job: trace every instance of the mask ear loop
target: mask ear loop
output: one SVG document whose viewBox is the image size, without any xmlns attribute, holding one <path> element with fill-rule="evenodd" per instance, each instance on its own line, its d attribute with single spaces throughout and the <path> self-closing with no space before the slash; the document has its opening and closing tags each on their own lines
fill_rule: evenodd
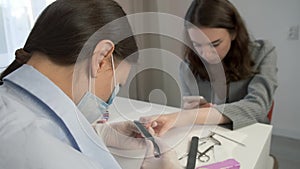
<svg viewBox="0 0 300 169">
<path fill-rule="evenodd" d="M 116 81 L 116 76 L 114 62 L 113 55 L 111 55 L 111 60 L 113 72 L 114 87 L 114 89 L 113 90 L 115 90 L 117 84 Z M 97 122 L 98 123 L 106 123 L 104 122 L 108 121 L 109 117 L 109 113 L 108 109 L 106 109 L 106 113 L 103 114 L 103 119 Z M 112 96 L 114 93 L 114 91 L 113 91 Z"/>
<path fill-rule="evenodd" d="M 113 54 L 112 54 L 111 58 L 112 60 L 112 64 L 113 74 L 114 78 L 113 76 L 114 80 L 114 87 L 118 86 L 117 85 L 116 78 L 115 67 L 114 63 Z"/>
<path fill-rule="evenodd" d="M 88 84 L 89 82 L 88 87 L 88 92 L 91 92 L 92 94 L 92 79 L 91 81 L 92 77 L 91 79 L 92 73 L 91 66 L 90 66 L 89 70 L 89 74 L 88 77 L 89 75 L 88 80 Z"/>
</svg>

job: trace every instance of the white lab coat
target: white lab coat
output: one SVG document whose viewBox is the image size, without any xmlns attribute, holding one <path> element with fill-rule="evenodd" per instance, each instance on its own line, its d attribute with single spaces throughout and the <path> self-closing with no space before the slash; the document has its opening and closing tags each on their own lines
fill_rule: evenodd
<svg viewBox="0 0 300 169">
<path fill-rule="evenodd" d="M 3 169 L 91 169 L 117 169 L 121 167 L 109 152 L 101 139 L 96 134 L 91 126 L 85 118 L 79 111 L 74 103 L 53 83 L 46 77 L 32 67 L 24 64 L 23 66 L 9 75 L 4 80 L 4 84 L 0 86 L 0 168 Z"/>
</svg>

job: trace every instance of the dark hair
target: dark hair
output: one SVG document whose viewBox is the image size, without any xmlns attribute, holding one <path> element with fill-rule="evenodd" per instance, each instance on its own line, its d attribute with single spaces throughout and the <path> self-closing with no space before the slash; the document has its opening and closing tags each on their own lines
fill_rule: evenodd
<svg viewBox="0 0 300 169">
<path fill-rule="evenodd" d="M 16 59 L 7 69 L 3 71 L 0 77 L 0 82 L 7 75 L 17 69 L 29 60 L 32 53 L 35 52 L 40 52 L 49 57 L 49 59 L 55 63 L 62 65 L 68 65 L 75 64 L 79 54 L 82 49 L 87 46 L 86 43 L 89 38 L 101 28 L 114 21 L 125 16 L 126 15 L 122 8 L 113 0 L 90 0 L 86 1 L 80 0 L 56 0 L 44 10 L 38 18 L 34 26 L 31 31 L 23 49 L 16 50 Z M 108 39 L 112 40 L 115 44 L 114 56 L 121 61 L 138 50 L 136 42 L 132 34 L 127 18 L 117 25 L 115 24 L 107 29 L 103 36 L 99 35 L 97 41 L 109 38 Z M 128 31 L 124 33 L 130 34 L 132 35 L 120 40 L 116 39 L 112 36 L 117 36 L 123 33 L 124 31 Z M 138 58 L 133 56 L 129 61 L 136 62 Z M 90 49 L 92 52 L 97 43 L 91 44 Z M 89 54 L 93 54 L 90 51 Z"/>
<path fill-rule="evenodd" d="M 185 23 L 187 37 L 190 41 L 190 37 L 188 36 L 187 29 L 189 29 L 191 24 L 192 24 L 198 27 L 215 28 L 222 28 L 226 29 L 232 35 L 236 35 L 236 37 L 231 43 L 231 47 L 227 55 L 222 61 L 224 69 L 226 76 L 227 82 L 232 81 L 236 81 L 247 78 L 253 75 L 252 67 L 254 63 L 251 59 L 251 55 L 249 51 L 250 39 L 248 32 L 244 23 L 236 8 L 227 0 L 194 0 L 186 13 L 185 20 L 189 21 Z M 202 79 L 209 80 L 208 74 L 203 63 L 197 54 L 193 50 L 186 46 L 185 51 L 185 60 L 187 60 L 194 75 L 199 75 Z"/>
</svg>

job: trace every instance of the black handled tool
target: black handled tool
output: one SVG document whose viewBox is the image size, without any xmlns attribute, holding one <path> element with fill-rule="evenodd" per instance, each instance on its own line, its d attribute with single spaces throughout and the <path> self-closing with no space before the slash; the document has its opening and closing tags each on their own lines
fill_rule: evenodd
<svg viewBox="0 0 300 169">
<path fill-rule="evenodd" d="M 143 124 L 138 121 L 135 120 L 133 121 L 136 126 L 140 132 L 144 135 L 144 137 L 152 142 L 154 147 L 154 157 L 158 158 L 162 155 L 161 154 L 159 147 L 155 141 L 154 137 L 152 136 L 144 126 Z"/>
<path fill-rule="evenodd" d="M 189 154 L 188 152 L 187 166 L 186 169 L 194 169 L 195 167 L 196 162 L 196 158 L 198 151 L 198 145 L 199 137 L 194 136 L 194 138 L 193 136 L 190 144 Z"/>
</svg>

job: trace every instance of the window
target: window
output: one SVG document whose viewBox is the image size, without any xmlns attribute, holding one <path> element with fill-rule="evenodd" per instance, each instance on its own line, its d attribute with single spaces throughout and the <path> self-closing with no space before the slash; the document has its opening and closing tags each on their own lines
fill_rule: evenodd
<svg viewBox="0 0 300 169">
<path fill-rule="evenodd" d="M 14 54 L 15 50 L 24 46 L 27 37 L 33 25 L 35 20 L 40 13 L 47 5 L 51 3 L 56 0 L 21 0 L 23 1 L 17 0 L 0 0 L 0 71 L 1 71 L 14 60 Z"/>
</svg>

